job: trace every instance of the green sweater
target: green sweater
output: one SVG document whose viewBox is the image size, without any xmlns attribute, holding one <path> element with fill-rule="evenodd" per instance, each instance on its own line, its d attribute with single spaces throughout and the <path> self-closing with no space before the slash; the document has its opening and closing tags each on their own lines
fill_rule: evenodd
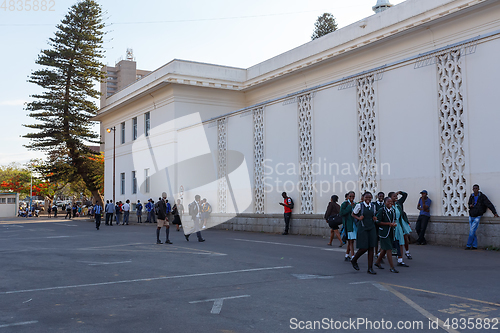
<svg viewBox="0 0 500 333">
<path fill-rule="evenodd" d="M 353 232 L 354 230 L 353 223 L 354 225 L 354 219 L 352 216 L 352 212 L 353 208 L 347 200 L 342 203 L 342 204 L 340 208 L 340 213 L 339 213 L 342 218 L 343 224 L 346 231 L 347 232 Z"/>
</svg>

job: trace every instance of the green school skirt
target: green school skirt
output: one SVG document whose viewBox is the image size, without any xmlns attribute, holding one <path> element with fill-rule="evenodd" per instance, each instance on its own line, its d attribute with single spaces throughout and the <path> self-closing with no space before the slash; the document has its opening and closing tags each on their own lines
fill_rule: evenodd
<svg viewBox="0 0 500 333">
<path fill-rule="evenodd" d="M 376 228 L 373 228 L 369 230 L 364 230 L 364 228 L 358 228 L 356 243 L 358 249 L 368 249 L 376 246 L 377 242 L 377 233 Z"/>
<path fill-rule="evenodd" d="M 380 248 L 383 250 L 392 250 L 393 246 L 393 237 L 390 236 L 386 238 L 380 238 Z"/>
</svg>

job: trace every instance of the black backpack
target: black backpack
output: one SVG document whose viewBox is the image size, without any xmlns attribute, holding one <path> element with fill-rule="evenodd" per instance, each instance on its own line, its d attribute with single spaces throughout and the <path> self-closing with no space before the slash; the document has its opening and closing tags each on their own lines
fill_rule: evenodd
<svg viewBox="0 0 500 333">
<path fill-rule="evenodd" d="M 290 200 L 290 205 L 289 203 L 290 209 L 292 209 L 294 208 L 294 203 L 292 198 L 290 197 L 287 198 Z"/>
</svg>

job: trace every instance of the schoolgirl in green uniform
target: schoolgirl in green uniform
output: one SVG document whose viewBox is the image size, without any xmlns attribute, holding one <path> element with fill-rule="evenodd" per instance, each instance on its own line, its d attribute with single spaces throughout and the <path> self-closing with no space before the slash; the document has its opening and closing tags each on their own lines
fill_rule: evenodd
<svg viewBox="0 0 500 333">
<path fill-rule="evenodd" d="M 347 249 L 345 255 L 345 261 L 350 261 L 354 254 L 354 241 L 357 235 L 357 228 L 354 222 L 354 218 L 352 216 L 352 211 L 355 206 L 355 201 L 354 203 L 355 196 L 355 192 L 351 191 L 346 194 L 346 200 L 342 204 L 340 208 L 340 216 L 342 217 L 344 230 L 347 234 Z"/>
<path fill-rule="evenodd" d="M 409 267 L 406 263 L 404 263 L 402 255 L 403 251 L 403 247 L 407 238 L 405 238 L 405 233 L 409 234 L 408 227 L 409 229 L 409 225 L 405 219 L 406 215 L 403 209 L 403 204 L 407 197 L 407 193 L 401 191 L 397 192 L 391 192 L 387 195 L 393 200 L 393 206 L 396 216 L 396 221 L 397 225 L 395 228 L 395 236 L 394 238 L 395 242 L 394 246 L 398 252 L 398 266 Z M 398 196 L 400 193 L 402 196 L 398 201 Z"/>
<path fill-rule="evenodd" d="M 377 242 L 377 236 L 375 223 L 377 219 L 375 207 L 372 202 L 372 194 L 367 191 L 364 195 L 364 202 L 357 204 L 353 210 L 352 215 L 358 222 L 358 228 L 357 239 L 356 241 L 358 250 L 355 256 L 352 258 L 351 263 L 354 269 L 359 270 L 359 267 L 357 261 L 364 253 L 368 252 L 368 274 L 376 274 L 372 266 L 373 266 L 374 248 Z"/>
<path fill-rule="evenodd" d="M 392 199 L 388 197 L 384 199 L 384 208 L 379 209 L 376 216 L 379 233 L 381 251 L 375 264 L 379 269 L 384 269 L 381 265 L 382 258 L 388 253 L 387 259 L 391 268 L 390 271 L 394 273 L 399 273 L 394 267 L 391 252 L 393 247 L 394 233 L 394 229 L 398 223 L 395 222 L 396 216 L 394 209 L 392 207 Z"/>
</svg>

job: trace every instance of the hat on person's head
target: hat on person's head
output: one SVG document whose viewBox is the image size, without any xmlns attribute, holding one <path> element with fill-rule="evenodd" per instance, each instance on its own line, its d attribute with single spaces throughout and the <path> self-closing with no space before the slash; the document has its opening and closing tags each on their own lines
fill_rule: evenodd
<svg viewBox="0 0 500 333">
<path fill-rule="evenodd" d="M 428 191 L 427 190 L 423 190 L 419 193 L 422 194 L 428 194 Z"/>
<path fill-rule="evenodd" d="M 163 192 L 162 195 L 163 198 L 167 198 L 167 193 L 165 192 Z"/>
</svg>

